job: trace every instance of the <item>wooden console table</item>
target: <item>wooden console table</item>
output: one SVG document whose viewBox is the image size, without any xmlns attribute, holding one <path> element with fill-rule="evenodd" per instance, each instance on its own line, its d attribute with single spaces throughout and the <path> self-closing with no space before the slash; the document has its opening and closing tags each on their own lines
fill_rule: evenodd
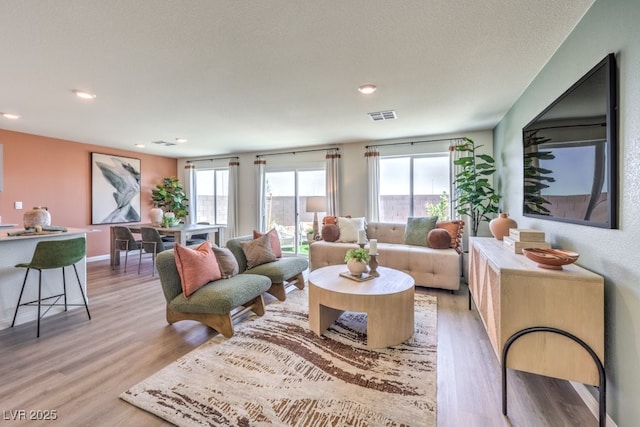
<svg viewBox="0 0 640 427">
<path fill-rule="evenodd" d="M 492 238 L 470 237 L 469 290 L 482 320 L 495 353 L 502 366 L 504 357 L 507 362 L 503 369 L 505 373 L 507 368 L 593 385 L 600 386 L 601 404 L 605 403 L 604 386 L 604 281 L 602 277 L 576 265 L 566 265 L 561 271 L 538 268 L 536 263 L 504 246 L 503 242 Z M 503 413 L 506 413 L 506 379 L 503 375 Z M 575 338 L 581 340 L 587 347 L 577 342 Z"/>
</svg>

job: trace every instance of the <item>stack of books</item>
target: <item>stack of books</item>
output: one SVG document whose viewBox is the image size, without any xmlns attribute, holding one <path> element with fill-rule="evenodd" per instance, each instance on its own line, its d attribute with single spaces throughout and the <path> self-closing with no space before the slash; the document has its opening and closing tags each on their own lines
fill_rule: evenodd
<svg viewBox="0 0 640 427">
<path fill-rule="evenodd" d="M 509 236 L 504 236 L 503 241 L 504 245 L 514 251 L 514 253 L 521 254 L 523 248 L 539 248 L 550 249 L 551 245 L 545 241 L 545 234 L 543 231 L 528 229 L 518 229 L 512 228 L 509 232 Z"/>
</svg>

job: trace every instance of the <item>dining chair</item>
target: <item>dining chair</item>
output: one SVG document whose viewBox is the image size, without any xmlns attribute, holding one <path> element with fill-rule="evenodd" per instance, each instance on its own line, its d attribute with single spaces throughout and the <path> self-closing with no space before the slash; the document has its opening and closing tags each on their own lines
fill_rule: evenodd
<svg viewBox="0 0 640 427">
<path fill-rule="evenodd" d="M 90 320 L 91 318 L 87 301 L 77 269 L 76 264 L 86 256 L 86 241 L 84 237 L 63 240 L 43 241 L 38 242 L 35 248 L 33 256 L 30 262 L 17 264 L 15 268 L 27 268 L 11 326 L 14 327 L 19 308 L 25 306 L 37 306 L 37 338 L 40 334 L 40 320 L 54 306 L 64 306 L 64 311 L 67 311 L 68 306 L 84 306 Z M 42 270 L 53 269 L 62 268 L 63 288 L 61 293 L 42 298 Z M 67 304 L 67 293 L 65 269 L 68 266 L 73 266 L 84 304 Z M 22 299 L 29 273 L 33 269 L 39 272 L 38 285 L 38 299 L 22 303 Z M 45 312 L 41 314 L 42 305 L 48 307 Z M 55 298 L 52 303 L 42 303 Z M 62 298 L 65 303 L 57 303 Z"/>
<path fill-rule="evenodd" d="M 142 250 L 140 251 L 138 271 L 140 275 L 141 267 L 142 254 L 143 252 L 152 254 L 152 275 L 155 276 L 155 259 L 157 254 L 165 250 L 172 249 L 176 242 L 170 242 L 164 241 L 157 229 L 152 227 L 141 227 L 140 232 L 142 239 L 141 244 Z"/>
<path fill-rule="evenodd" d="M 142 252 L 142 241 L 136 239 L 131 231 L 128 227 L 124 226 L 113 226 L 114 238 L 114 245 L 115 249 L 121 251 L 125 251 L 125 256 L 124 273 L 126 273 L 127 264 L 128 258 L 128 253 L 132 251 L 138 251 Z"/>
</svg>

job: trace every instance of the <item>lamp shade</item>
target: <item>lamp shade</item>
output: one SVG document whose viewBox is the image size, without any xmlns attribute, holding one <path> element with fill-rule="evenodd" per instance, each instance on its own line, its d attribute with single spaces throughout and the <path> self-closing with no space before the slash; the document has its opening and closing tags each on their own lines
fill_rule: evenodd
<svg viewBox="0 0 640 427">
<path fill-rule="evenodd" d="M 327 200 L 325 196 L 311 196 L 306 198 L 306 212 L 326 212 L 327 208 Z"/>
</svg>

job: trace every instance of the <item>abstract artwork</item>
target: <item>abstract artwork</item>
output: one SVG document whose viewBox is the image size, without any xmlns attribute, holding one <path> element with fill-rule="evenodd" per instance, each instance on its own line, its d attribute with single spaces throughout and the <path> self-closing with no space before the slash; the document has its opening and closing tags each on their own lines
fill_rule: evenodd
<svg viewBox="0 0 640 427">
<path fill-rule="evenodd" d="M 140 210 L 141 202 L 140 198 L 141 178 L 140 167 L 141 163 L 140 159 L 131 158 L 114 155 L 97 153 L 91 153 L 92 193 L 92 224 L 102 224 L 136 222 L 140 222 Z"/>
</svg>

